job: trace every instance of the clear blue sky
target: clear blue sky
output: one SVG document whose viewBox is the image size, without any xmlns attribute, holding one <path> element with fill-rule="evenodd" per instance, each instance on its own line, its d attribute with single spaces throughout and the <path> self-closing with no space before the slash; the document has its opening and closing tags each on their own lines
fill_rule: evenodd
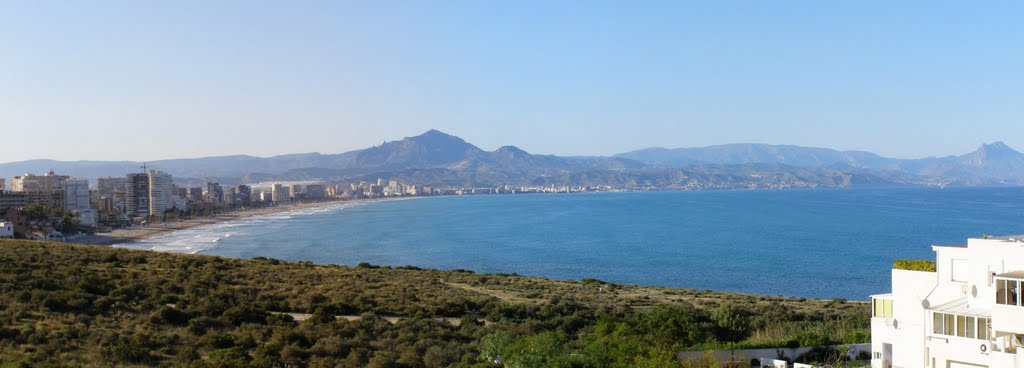
<svg viewBox="0 0 1024 368">
<path fill-rule="evenodd" d="M 703 1 L 699 2 L 495 1 L 0 1 L 0 162 L 37 158 L 146 160 L 231 154 L 268 155 L 317 151 L 332 154 L 418 134 L 432 127 L 459 136 L 487 150 L 511 143 L 536 154 L 605 155 L 651 146 L 679 147 L 754 142 L 868 150 L 896 158 L 965 153 L 984 142 L 999 140 L 1024 151 L 1024 1 Z"/>
</svg>

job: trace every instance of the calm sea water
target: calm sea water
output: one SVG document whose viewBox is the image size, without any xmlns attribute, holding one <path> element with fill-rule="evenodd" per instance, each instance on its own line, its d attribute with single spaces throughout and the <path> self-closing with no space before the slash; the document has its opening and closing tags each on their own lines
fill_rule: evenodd
<svg viewBox="0 0 1024 368">
<path fill-rule="evenodd" d="M 245 258 L 261 256 L 285 260 L 354 265 L 363 262 L 385 265 L 511 273 L 562 279 L 595 278 L 612 282 L 820 298 L 866 299 L 870 294 L 889 291 L 891 261 L 897 258 L 935 258 L 930 245 L 965 244 L 966 238 L 989 234 L 1024 234 L 1024 188 L 860 188 L 852 189 L 667 192 L 441 197 L 338 205 L 306 212 L 298 211 L 187 230 L 124 246 Z"/>
</svg>

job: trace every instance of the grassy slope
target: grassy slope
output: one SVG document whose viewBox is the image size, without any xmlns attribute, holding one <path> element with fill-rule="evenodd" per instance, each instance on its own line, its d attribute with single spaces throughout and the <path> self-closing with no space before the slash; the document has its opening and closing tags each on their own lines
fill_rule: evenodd
<svg viewBox="0 0 1024 368">
<path fill-rule="evenodd" d="M 0 360 L 63 364 L 254 366 L 375 366 L 420 367 L 463 365 L 481 365 L 479 340 L 498 331 L 525 337 L 551 330 L 566 348 L 583 352 L 589 343 L 596 344 L 609 318 L 645 341 L 662 341 L 674 348 L 718 346 L 722 337 L 704 332 L 661 336 L 640 327 L 652 307 L 668 305 L 682 311 L 697 311 L 695 329 L 716 329 L 707 316 L 726 302 L 739 307 L 750 327 L 742 336 L 742 345 L 810 344 L 823 337 L 834 342 L 858 342 L 866 339 L 866 303 L 812 300 L 716 292 L 553 280 L 505 275 L 484 275 L 455 271 L 329 266 L 261 259 L 247 260 L 0 239 Z M 300 323 L 267 312 L 313 313 L 315 318 Z M 610 358 L 576 366 L 616 366 Z M 358 321 L 333 320 L 335 315 L 365 315 Z M 466 318 L 460 327 L 435 317 Z M 392 323 L 372 315 L 402 316 L 402 320 Z M 698 336 L 684 343 L 672 336 Z M 487 319 L 487 326 L 472 322 Z M 807 338 L 807 330 L 818 334 Z"/>
</svg>

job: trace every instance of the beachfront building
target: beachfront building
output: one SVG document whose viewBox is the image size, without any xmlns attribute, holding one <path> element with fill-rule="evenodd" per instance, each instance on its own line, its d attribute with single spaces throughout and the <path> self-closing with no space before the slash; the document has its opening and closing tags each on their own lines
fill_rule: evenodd
<svg viewBox="0 0 1024 368">
<path fill-rule="evenodd" d="M 309 184 L 305 186 L 303 194 L 305 199 L 310 200 L 316 200 L 325 198 L 327 194 L 327 187 L 323 184 L 317 183 L 315 184 Z"/>
<path fill-rule="evenodd" d="M 232 188 L 233 203 L 234 202 L 241 205 L 246 206 L 250 205 L 252 201 L 252 187 L 248 185 L 238 185 Z"/>
<path fill-rule="evenodd" d="M 149 215 L 149 175 L 145 173 L 134 173 L 126 175 L 126 188 L 125 213 L 130 217 L 144 218 Z"/>
<path fill-rule="evenodd" d="M 905 367 L 955 368 L 962 367 L 1003 367 L 1024 368 L 1024 305 L 1019 294 L 1024 282 L 1024 236 L 993 238 L 969 239 L 965 246 L 932 246 L 936 255 L 935 272 L 892 269 L 892 293 L 872 296 L 872 368 Z"/>
<path fill-rule="evenodd" d="M 63 208 L 74 215 L 81 224 L 87 226 L 96 226 L 97 222 L 96 212 L 92 207 L 88 180 L 82 179 L 67 179 L 64 183 L 64 204 Z"/>
<path fill-rule="evenodd" d="M 271 188 L 272 200 L 275 204 L 278 203 L 284 203 L 290 201 L 290 187 L 283 185 L 284 184 L 274 183 Z"/>
<path fill-rule="evenodd" d="M 197 204 L 203 202 L 203 188 L 199 187 L 191 187 L 187 189 L 187 201 L 191 203 Z"/>
<path fill-rule="evenodd" d="M 223 189 L 219 183 L 215 182 L 208 182 L 207 185 L 206 194 L 205 198 L 207 203 L 209 203 L 215 206 L 220 206 L 224 204 L 224 193 Z"/>
<path fill-rule="evenodd" d="M 149 186 L 148 190 L 149 194 L 149 215 L 154 216 L 162 216 L 167 211 L 175 207 L 174 196 L 174 188 L 172 175 L 158 170 L 150 170 L 148 182 Z"/>
</svg>

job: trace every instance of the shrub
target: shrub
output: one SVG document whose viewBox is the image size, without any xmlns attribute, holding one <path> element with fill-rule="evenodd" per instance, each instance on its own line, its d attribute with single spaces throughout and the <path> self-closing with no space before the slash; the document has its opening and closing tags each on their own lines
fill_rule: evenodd
<svg viewBox="0 0 1024 368">
<path fill-rule="evenodd" d="M 168 306 L 164 306 L 151 315 L 150 321 L 155 324 L 166 324 L 178 326 L 182 326 L 187 325 L 191 317 L 189 314 L 176 308 Z"/>
<path fill-rule="evenodd" d="M 928 260 L 897 259 L 893 265 L 894 270 L 895 269 L 917 271 L 936 272 L 936 266 L 934 261 Z"/>
<path fill-rule="evenodd" d="M 105 346 L 101 349 L 101 353 L 106 360 L 116 362 L 128 364 L 145 364 L 151 361 L 152 357 L 148 349 L 136 339 L 121 339 L 113 343 Z"/>
</svg>

